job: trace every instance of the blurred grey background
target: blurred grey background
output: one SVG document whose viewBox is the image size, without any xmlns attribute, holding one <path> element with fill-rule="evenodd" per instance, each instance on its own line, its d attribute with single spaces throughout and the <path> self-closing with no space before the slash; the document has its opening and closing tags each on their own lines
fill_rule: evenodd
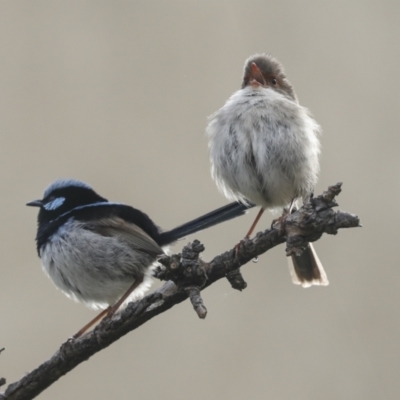
<svg viewBox="0 0 400 400">
<path fill-rule="evenodd" d="M 241 293 L 231 289 L 227 281 L 220 281 L 204 292 L 204 300 L 209 312 L 205 322 L 198 319 L 187 301 L 153 320 L 72 371 L 38 397 L 42 399 L 231 399 L 326 400 L 335 399 L 400 399 L 400 304 L 398 252 L 399 192 L 399 23 L 400 3 L 396 1 L 245 1 L 68 1 L 9 1 L 0 3 L 0 244 L 1 248 L 0 309 L 0 347 L 7 347 L 0 357 L 0 375 L 13 382 L 51 356 L 60 344 L 96 314 L 92 311 L 65 298 L 42 272 L 35 248 L 36 210 L 25 207 L 25 202 L 41 197 L 46 186 L 58 177 L 72 177 L 88 182 L 106 198 L 130 204 L 147 212 L 165 230 L 227 203 L 211 181 L 204 128 L 208 117 L 240 86 L 244 59 L 256 52 L 270 52 L 283 63 L 303 106 L 308 106 L 323 128 L 321 174 L 316 194 L 337 181 L 344 181 L 343 192 L 338 199 L 341 209 L 359 214 L 364 227 L 321 238 L 316 246 L 332 284 L 326 288 L 301 289 L 291 283 L 282 245 L 242 269 L 249 288 Z M 189 239 L 198 238 L 206 244 L 205 260 L 229 249 L 244 235 L 255 215 L 254 211 L 245 217 L 191 237 L 175 246 L 176 253 Z M 267 228 L 272 218 L 267 212 L 259 228 Z"/>
</svg>

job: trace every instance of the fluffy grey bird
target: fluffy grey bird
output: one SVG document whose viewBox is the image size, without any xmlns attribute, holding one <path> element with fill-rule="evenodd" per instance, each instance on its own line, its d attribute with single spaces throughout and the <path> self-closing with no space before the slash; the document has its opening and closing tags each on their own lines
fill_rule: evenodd
<svg viewBox="0 0 400 400">
<path fill-rule="evenodd" d="M 318 178 L 320 145 L 318 137 L 321 128 L 310 114 L 308 110 L 300 105 L 293 88 L 286 77 L 282 65 L 274 58 L 266 54 L 257 54 L 247 59 L 245 63 L 242 87 L 229 98 L 225 105 L 210 117 L 206 132 L 209 139 L 210 158 L 212 175 L 219 189 L 227 198 L 245 203 L 251 202 L 262 207 L 248 234 L 249 237 L 265 208 L 276 212 L 289 205 L 289 213 L 298 198 L 307 198 L 312 192 Z M 328 281 L 322 265 L 310 243 L 301 256 L 292 256 L 290 266 L 293 282 L 307 288 L 312 285 L 327 285 Z"/>
</svg>

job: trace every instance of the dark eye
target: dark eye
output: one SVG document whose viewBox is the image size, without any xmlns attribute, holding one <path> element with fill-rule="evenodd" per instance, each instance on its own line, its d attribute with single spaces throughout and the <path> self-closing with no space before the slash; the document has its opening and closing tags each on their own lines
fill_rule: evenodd
<svg viewBox="0 0 400 400">
<path fill-rule="evenodd" d="M 276 84 L 277 86 L 277 82 L 278 83 L 276 78 L 271 78 L 271 84 L 275 86 Z"/>
</svg>

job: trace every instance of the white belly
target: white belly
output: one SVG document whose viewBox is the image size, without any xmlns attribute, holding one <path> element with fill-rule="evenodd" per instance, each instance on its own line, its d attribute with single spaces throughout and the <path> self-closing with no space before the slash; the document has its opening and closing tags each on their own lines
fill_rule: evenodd
<svg viewBox="0 0 400 400">
<path fill-rule="evenodd" d="M 56 285 L 60 289 L 70 298 L 80 301 L 93 308 L 105 308 L 116 303 L 132 284 L 139 278 L 143 278 L 144 282 L 134 293 L 135 298 L 141 296 L 151 283 L 150 272 L 149 268 L 155 260 L 151 256 L 144 253 L 136 252 L 126 246 L 121 245 L 115 238 L 103 236 L 79 227 L 79 223 L 70 220 L 52 236 L 46 245 L 42 247 L 40 253 L 43 269 Z"/>
<path fill-rule="evenodd" d="M 307 110 L 271 89 L 248 87 L 235 93 L 220 110 L 211 116 L 206 132 L 209 137 L 210 156 L 213 177 L 222 193 L 230 199 L 245 202 L 249 200 L 256 204 L 269 208 L 283 207 L 296 198 L 306 196 L 311 193 L 316 182 L 319 169 L 318 157 L 319 151 L 319 143 L 318 138 L 319 126 L 310 116 Z"/>
</svg>

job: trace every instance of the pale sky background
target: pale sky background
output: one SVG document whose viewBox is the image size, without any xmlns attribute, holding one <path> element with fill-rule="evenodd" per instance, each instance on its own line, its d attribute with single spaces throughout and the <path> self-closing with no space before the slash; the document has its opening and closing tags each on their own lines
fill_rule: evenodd
<svg viewBox="0 0 400 400">
<path fill-rule="evenodd" d="M 270 52 L 283 63 L 302 105 L 307 106 L 323 128 L 321 172 L 316 194 L 337 181 L 344 181 L 343 192 L 339 197 L 340 209 L 359 214 L 364 228 L 342 231 L 336 236 L 325 236 L 315 244 L 331 283 L 327 288 L 305 289 L 292 285 L 282 245 L 242 268 L 249 287 L 241 293 L 231 289 L 227 281 L 220 281 L 202 293 L 209 314 L 204 322 L 198 319 L 188 301 L 151 321 L 73 370 L 38 397 L 42 399 L 154 399 L 367 400 L 400 398 L 400 268 L 398 262 L 399 187 L 400 1 L 209 1 L 1 1 L 0 7 L 0 240 L 2 251 L 0 289 L 0 348 L 7 348 L 0 356 L 0 373 L 10 384 L 51 356 L 61 344 L 94 316 L 94 312 L 65 298 L 42 272 L 34 244 L 37 210 L 25 206 L 25 202 L 41 197 L 46 186 L 58 177 L 70 177 L 88 182 L 104 197 L 141 208 L 166 230 L 226 203 L 210 178 L 207 143 L 204 131 L 207 119 L 240 85 L 244 60 L 255 52 Z M 245 217 L 188 238 L 173 248 L 177 253 L 189 239 L 199 238 L 206 245 L 205 260 L 231 248 L 245 233 L 255 216 L 254 210 Z M 259 228 L 267 229 L 272 217 L 266 213 Z"/>
</svg>

